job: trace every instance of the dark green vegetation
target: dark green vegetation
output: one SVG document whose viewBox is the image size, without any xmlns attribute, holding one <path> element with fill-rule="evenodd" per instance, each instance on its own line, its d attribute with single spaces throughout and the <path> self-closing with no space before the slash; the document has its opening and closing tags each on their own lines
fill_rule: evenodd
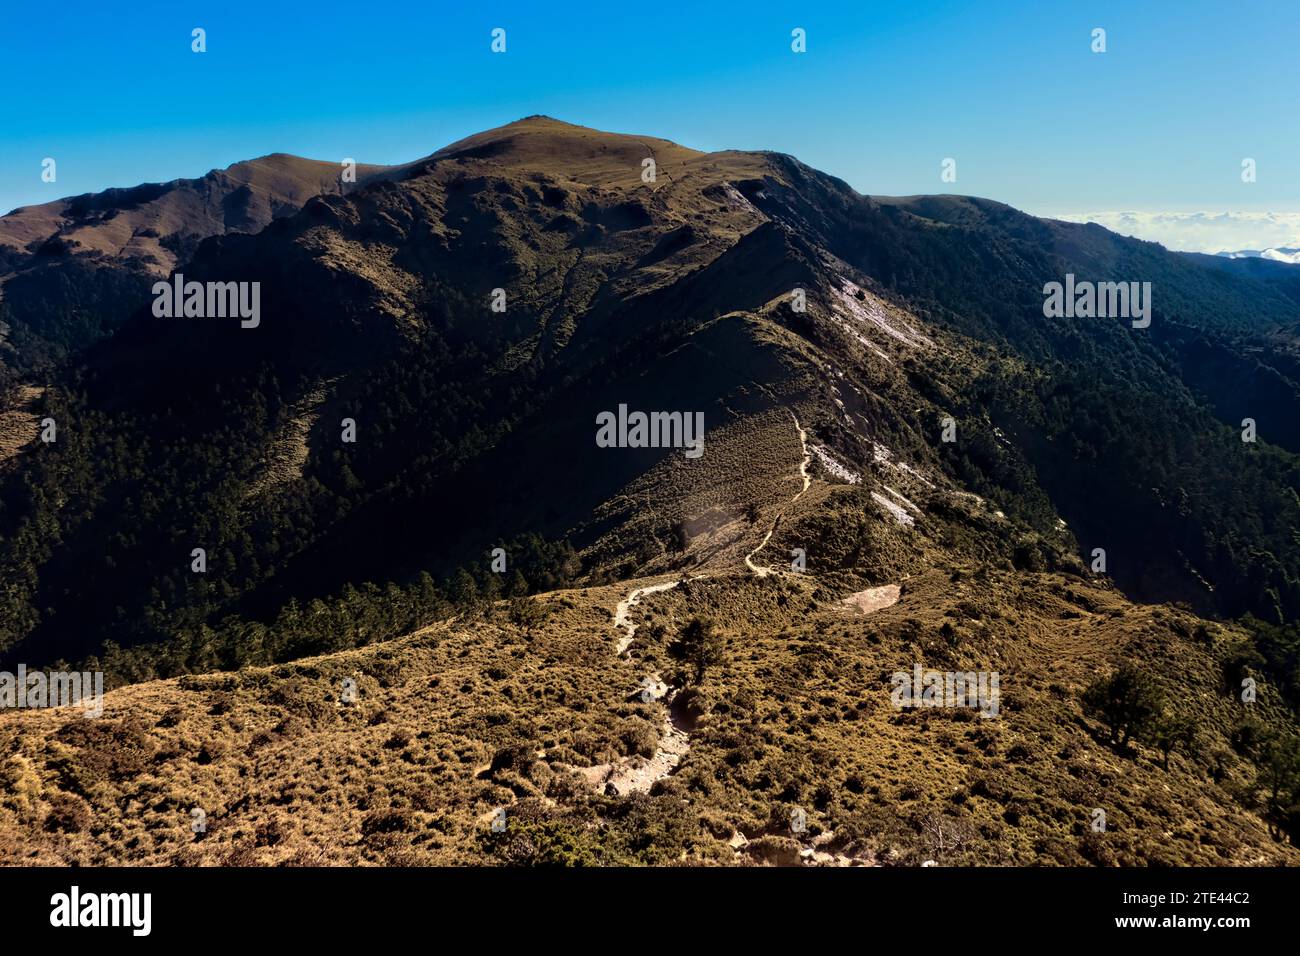
<svg viewBox="0 0 1300 956">
<path fill-rule="evenodd" d="M 1177 735 L 1174 723 L 1161 726 L 1163 703 L 1156 682 L 1146 671 L 1127 664 L 1108 677 L 1100 678 L 1088 687 L 1082 698 L 1085 709 L 1092 715 L 1101 719 L 1108 727 L 1110 742 L 1120 747 L 1126 747 L 1133 736 L 1155 733 L 1158 725 L 1162 742 L 1167 738 L 1171 744 Z"/>
<path fill-rule="evenodd" d="M 954 414 L 969 428 L 966 439 L 941 449 L 971 489 L 997 498 L 1047 532 L 1049 517 L 1033 494 L 1040 487 L 1086 549 L 1106 547 L 1109 573 L 1139 600 L 1181 599 L 1232 616 L 1249 610 L 1276 623 L 1300 615 L 1300 573 L 1294 531 L 1299 525 L 1300 355 L 1296 347 L 1300 321 L 1298 305 L 1267 281 L 1209 268 L 1150 243 L 1120 237 L 1097 226 L 1039 220 L 989 201 L 951 197 L 872 201 L 841 192 L 839 204 L 822 201 L 839 215 L 817 230 L 830 249 L 905 298 L 919 315 L 991 345 L 999 354 L 967 390 L 952 389 L 952 375 L 928 365 L 914 371 L 928 392 L 951 396 Z M 1155 314 L 1149 329 L 1135 331 L 1122 319 L 1044 319 L 1042 287 L 1070 273 L 1085 281 L 1151 281 Z M 1259 443 L 1241 442 L 1244 418 L 1257 421 Z M 1000 450 L 994 426 L 1005 432 L 1010 447 Z"/>
<path fill-rule="evenodd" d="M 680 637 L 670 650 L 673 656 L 683 662 L 689 669 L 687 678 L 680 683 L 692 682 L 697 685 L 702 684 L 708 670 L 720 664 L 725 660 L 726 650 L 725 640 L 713 622 L 695 616 L 682 628 Z"/>
</svg>

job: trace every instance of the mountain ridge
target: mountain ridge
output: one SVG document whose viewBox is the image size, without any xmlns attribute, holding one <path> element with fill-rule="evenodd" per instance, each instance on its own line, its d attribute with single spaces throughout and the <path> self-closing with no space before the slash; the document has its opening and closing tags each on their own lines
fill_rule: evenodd
<svg viewBox="0 0 1300 956">
<path fill-rule="evenodd" d="M 69 356 L 22 405 L 26 420 L 55 419 L 60 439 L 17 447 L 0 469 L 0 667 L 82 661 L 116 686 L 111 721 L 84 732 L 57 714 L 3 715 L 0 736 L 20 798 L 0 811 L 0 827 L 42 821 L 39 859 L 264 862 L 919 862 L 1290 863 L 1287 808 L 1260 796 L 1268 741 L 1294 723 L 1300 592 L 1297 306 L 1280 288 L 1093 227 L 1035 219 L 1000 203 L 960 196 L 871 198 L 783 153 L 699 152 L 533 117 L 473 136 L 339 193 L 319 194 L 257 231 L 210 235 L 182 263 L 187 281 L 259 283 L 261 321 L 159 318 L 139 292 L 111 332 Z M 1133 661 L 1149 671 L 1165 717 L 1199 726 L 1200 745 L 1111 742 L 1087 697 L 1097 680 Z M 1002 717 L 901 711 L 889 705 L 889 675 L 917 667 L 1003 676 Z M 1156 291 L 1148 330 L 1120 318 L 1045 318 L 1043 285 L 1064 278 L 1151 282 Z M 704 416 L 703 455 L 646 443 L 602 447 L 600 417 L 619 409 Z M 345 807 L 335 827 L 293 746 L 306 733 L 305 755 L 349 779 L 378 752 L 379 793 L 325 786 Z M 89 835 L 124 800 L 156 806 L 121 844 L 97 850 Z M 177 808 L 210 804 L 223 827 L 207 845 L 191 839 Z M 256 781 L 247 803 L 233 805 L 213 788 L 222 774 Z M 355 673 L 365 706 L 349 711 L 334 686 Z M 1093 807 L 1115 816 L 1115 840 L 1089 835 Z M 1261 706 L 1249 712 L 1237 696 L 1243 678 L 1259 683 Z M 785 823 L 797 807 L 816 824 L 803 841 Z M 495 837 L 487 823 L 502 806 L 519 829 Z M 1261 441 L 1242 441 L 1240 416 L 1257 418 Z M 921 733 L 933 759 L 915 767 Z"/>
<path fill-rule="evenodd" d="M 14 365 L 19 376 L 51 364 L 109 334 L 125 317 L 129 297 L 138 297 L 154 278 L 170 274 L 206 237 L 237 231 L 257 231 L 326 190 L 344 190 L 340 165 L 277 152 L 210 171 L 203 176 L 72 196 L 39 205 L 20 207 L 0 218 L 0 365 Z M 383 172 L 387 167 L 357 165 L 357 182 Z M 85 314 L 95 313 L 100 321 L 88 326 Z"/>
<path fill-rule="evenodd" d="M 1268 386 L 1270 405 L 1299 407 L 1293 366 L 1280 364 L 1270 380 L 1243 359 L 1233 337 L 1286 335 L 1295 306 L 1247 279 L 1216 285 L 1213 274 L 1149 244 L 1117 237 L 1099 227 L 1035 220 L 1002 204 L 964 197 L 871 198 L 782 154 L 665 150 L 662 174 L 649 184 L 642 177 L 646 138 L 598 132 L 536 116 L 466 138 L 345 195 L 319 195 L 258 233 L 211 236 L 185 266 L 190 278 L 260 278 L 270 319 L 248 351 L 242 331 L 217 323 L 159 323 L 142 308 L 112 339 L 87 353 L 83 386 L 120 406 L 175 399 L 209 376 L 251 375 L 255 364 L 269 362 L 286 373 L 284 401 L 297 402 L 321 380 L 345 382 L 353 370 L 392 359 L 433 333 L 455 350 L 494 353 L 536 385 L 562 389 L 609 364 L 630 345 L 723 317 L 746 337 L 780 335 L 785 357 L 823 347 L 880 381 L 904 382 L 889 368 L 903 362 L 912 389 L 933 375 L 910 359 L 918 327 L 940 323 L 961 353 L 990 349 L 1031 362 L 1093 356 L 1130 382 L 1151 379 L 1193 389 L 1216 388 L 1201 408 L 1229 424 Z M 1041 281 L 1069 270 L 1165 272 L 1187 291 L 1177 303 L 1163 282 L 1152 336 L 1163 352 L 1107 323 L 1047 323 L 1041 317 Z M 487 324 L 477 317 L 495 288 L 509 289 L 510 309 Z M 1298 427 L 1270 421 L 1270 439 L 1293 451 L 1300 446 Z M 796 314 L 783 299 L 805 285 L 811 310 Z M 929 401 L 951 405 L 952 387 L 929 382 Z M 943 261 L 941 285 L 917 268 Z M 1240 313 L 1272 309 L 1271 328 L 1254 315 L 1247 324 Z M 1010 467 L 1050 469 L 1055 455 Z M 1270 585 L 1282 596 L 1298 587 L 1284 580 Z M 1191 323 L 1179 314 L 1184 305 L 1201 312 Z M 1052 256 L 1072 256 L 1078 266 L 1053 264 Z M 1087 527 L 1096 512 L 1066 518 Z M 1055 515 L 1042 514 L 1039 530 L 1048 532 Z M 1023 447 L 1043 455 L 1047 446 L 1036 440 Z M 1206 574 L 1199 559 L 1187 585 Z M 1058 496 L 1071 478 L 1055 478 Z"/>
</svg>

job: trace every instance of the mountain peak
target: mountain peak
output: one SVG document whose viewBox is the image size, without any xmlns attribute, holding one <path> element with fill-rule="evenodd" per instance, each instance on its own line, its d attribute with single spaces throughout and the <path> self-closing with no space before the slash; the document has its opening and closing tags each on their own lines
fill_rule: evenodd
<svg viewBox="0 0 1300 956">
<path fill-rule="evenodd" d="M 453 159 L 488 159 L 505 167 L 528 167 L 541 172 L 553 171 L 568 178 L 595 183 L 626 179 L 630 168 L 638 180 L 644 160 L 653 159 L 657 167 L 684 163 L 707 154 L 664 139 L 648 136 L 603 131 L 541 115 L 533 115 L 466 137 L 440 149 L 427 158 L 411 165 L 417 168 L 430 161 Z"/>
</svg>

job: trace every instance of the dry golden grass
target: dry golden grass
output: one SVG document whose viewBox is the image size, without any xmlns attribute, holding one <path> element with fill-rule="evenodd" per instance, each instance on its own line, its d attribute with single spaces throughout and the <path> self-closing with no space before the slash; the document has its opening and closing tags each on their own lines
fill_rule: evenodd
<svg viewBox="0 0 1300 956">
<path fill-rule="evenodd" d="M 0 717 L 0 846 L 5 864 L 326 864 L 788 862 L 814 847 L 827 860 L 911 864 L 933 858 L 945 863 L 1297 864 L 1300 853 L 1269 838 L 1263 823 L 1230 795 L 1250 774 L 1226 742 L 1242 707 L 1220 692 L 1214 643 L 1193 637 L 1195 618 L 1173 609 L 1133 606 L 1107 587 L 1062 574 L 924 572 L 904 580 L 899 603 L 867 615 L 844 606 L 811 575 L 755 576 L 732 571 L 704 575 L 643 599 L 630 616 L 639 626 L 627 659 L 616 657 L 612 610 L 633 583 L 531 598 L 547 612 L 543 623 L 520 628 L 499 606 L 490 621 L 444 622 L 397 641 L 284 666 L 137 685 L 109 693 L 103 718 L 89 721 L 68 711 L 12 712 Z M 1161 769 L 1153 753 L 1117 754 L 1081 715 L 1076 693 L 1101 670 L 1135 658 L 1148 662 L 1178 707 L 1195 713 L 1203 726 L 1202 746 Z M 678 768 L 647 795 L 604 797 L 594 764 L 634 765 L 657 748 L 664 709 L 636 696 L 643 676 L 676 667 L 667 646 L 684 621 L 698 614 L 717 620 L 728 642 L 727 660 L 680 700 L 691 746 Z M 890 706 L 888 674 L 917 662 L 936 669 L 997 670 L 1001 676 L 1001 716 L 987 721 L 960 710 L 897 711 Z M 788 822 L 795 807 L 808 813 L 808 833 L 791 835 Z M 1096 806 L 1108 812 L 1109 833 L 1087 832 Z M 491 836 L 491 817 L 506 808 L 507 834 Z M 338 700 L 348 677 L 359 682 L 355 704 Z M 206 812 L 207 833 L 191 833 L 191 810 Z"/>
<path fill-rule="evenodd" d="M 171 181 L 159 195 L 146 201 L 129 203 L 106 217 L 101 211 L 79 212 L 74 201 L 63 199 L 17 210 L 0 218 L 0 244 L 21 252 L 57 234 L 80 252 L 94 252 L 116 259 L 139 257 L 163 276 L 176 266 L 175 254 L 160 241 L 163 237 L 221 235 L 229 230 L 256 231 L 287 210 L 299 208 L 316 194 L 339 191 L 341 166 L 335 162 L 311 160 L 285 154 L 273 154 L 215 170 L 198 179 Z M 386 168 L 361 163 L 355 172 L 358 183 Z M 231 223 L 228 205 L 231 195 L 242 195 L 238 222 Z"/>
<path fill-rule="evenodd" d="M 0 466 L 18 454 L 25 448 L 37 440 L 40 432 L 39 418 L 36 412 L 36 407 L 44 391 L 43 387 L 31 386 L 21 386 L 13 403 L 6 409 L 0 412 Z"/>
</svg>

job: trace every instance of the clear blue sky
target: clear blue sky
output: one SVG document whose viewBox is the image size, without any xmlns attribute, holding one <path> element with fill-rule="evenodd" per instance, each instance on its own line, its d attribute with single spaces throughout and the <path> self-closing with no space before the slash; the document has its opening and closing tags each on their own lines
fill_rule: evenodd
<svg viewBox="0 0 1300 956">
<path fill-rule="evenodd" d="M 664 3 L 318 2 L 27 2 L 8 0 L 0 24 L 0 57 L 9 89 L 0 101 L 0 210 L 108 187 L 187 177 L 268 152 L 384 163 L 408 161 L 469 133 L 537 112 L 593 127 L 663 136 L 697 148 L 766 148 L 789 152 L 869 193 L 955 192 L 986 196 L 1046 214 L 1108 209 L 1300 211 L 1300 88 L 1296 73 L 1300 4 L 1278 0 L 943 2 L 909 0 L 808 3 L 729 2 Z M 942 184 L 938 170 L 945 156 L 958 159 L 958 182 Z M 1258 183 L 1240 183 L 1241 158 L 1258 160 Z M 490 53 L 490 30 L 507 29 L 507 54 Z M 41 159 L 58 159 L 58 183 L 41 183 Z M 191 53 L 190 30 L 207 29 L 208 53 Z M 807 29 L 808 53 L 791 53 L 790 30 Z M 1108 53 L 1090 52 L 1092 28 L 1106 28 Z"/>
</svg>

